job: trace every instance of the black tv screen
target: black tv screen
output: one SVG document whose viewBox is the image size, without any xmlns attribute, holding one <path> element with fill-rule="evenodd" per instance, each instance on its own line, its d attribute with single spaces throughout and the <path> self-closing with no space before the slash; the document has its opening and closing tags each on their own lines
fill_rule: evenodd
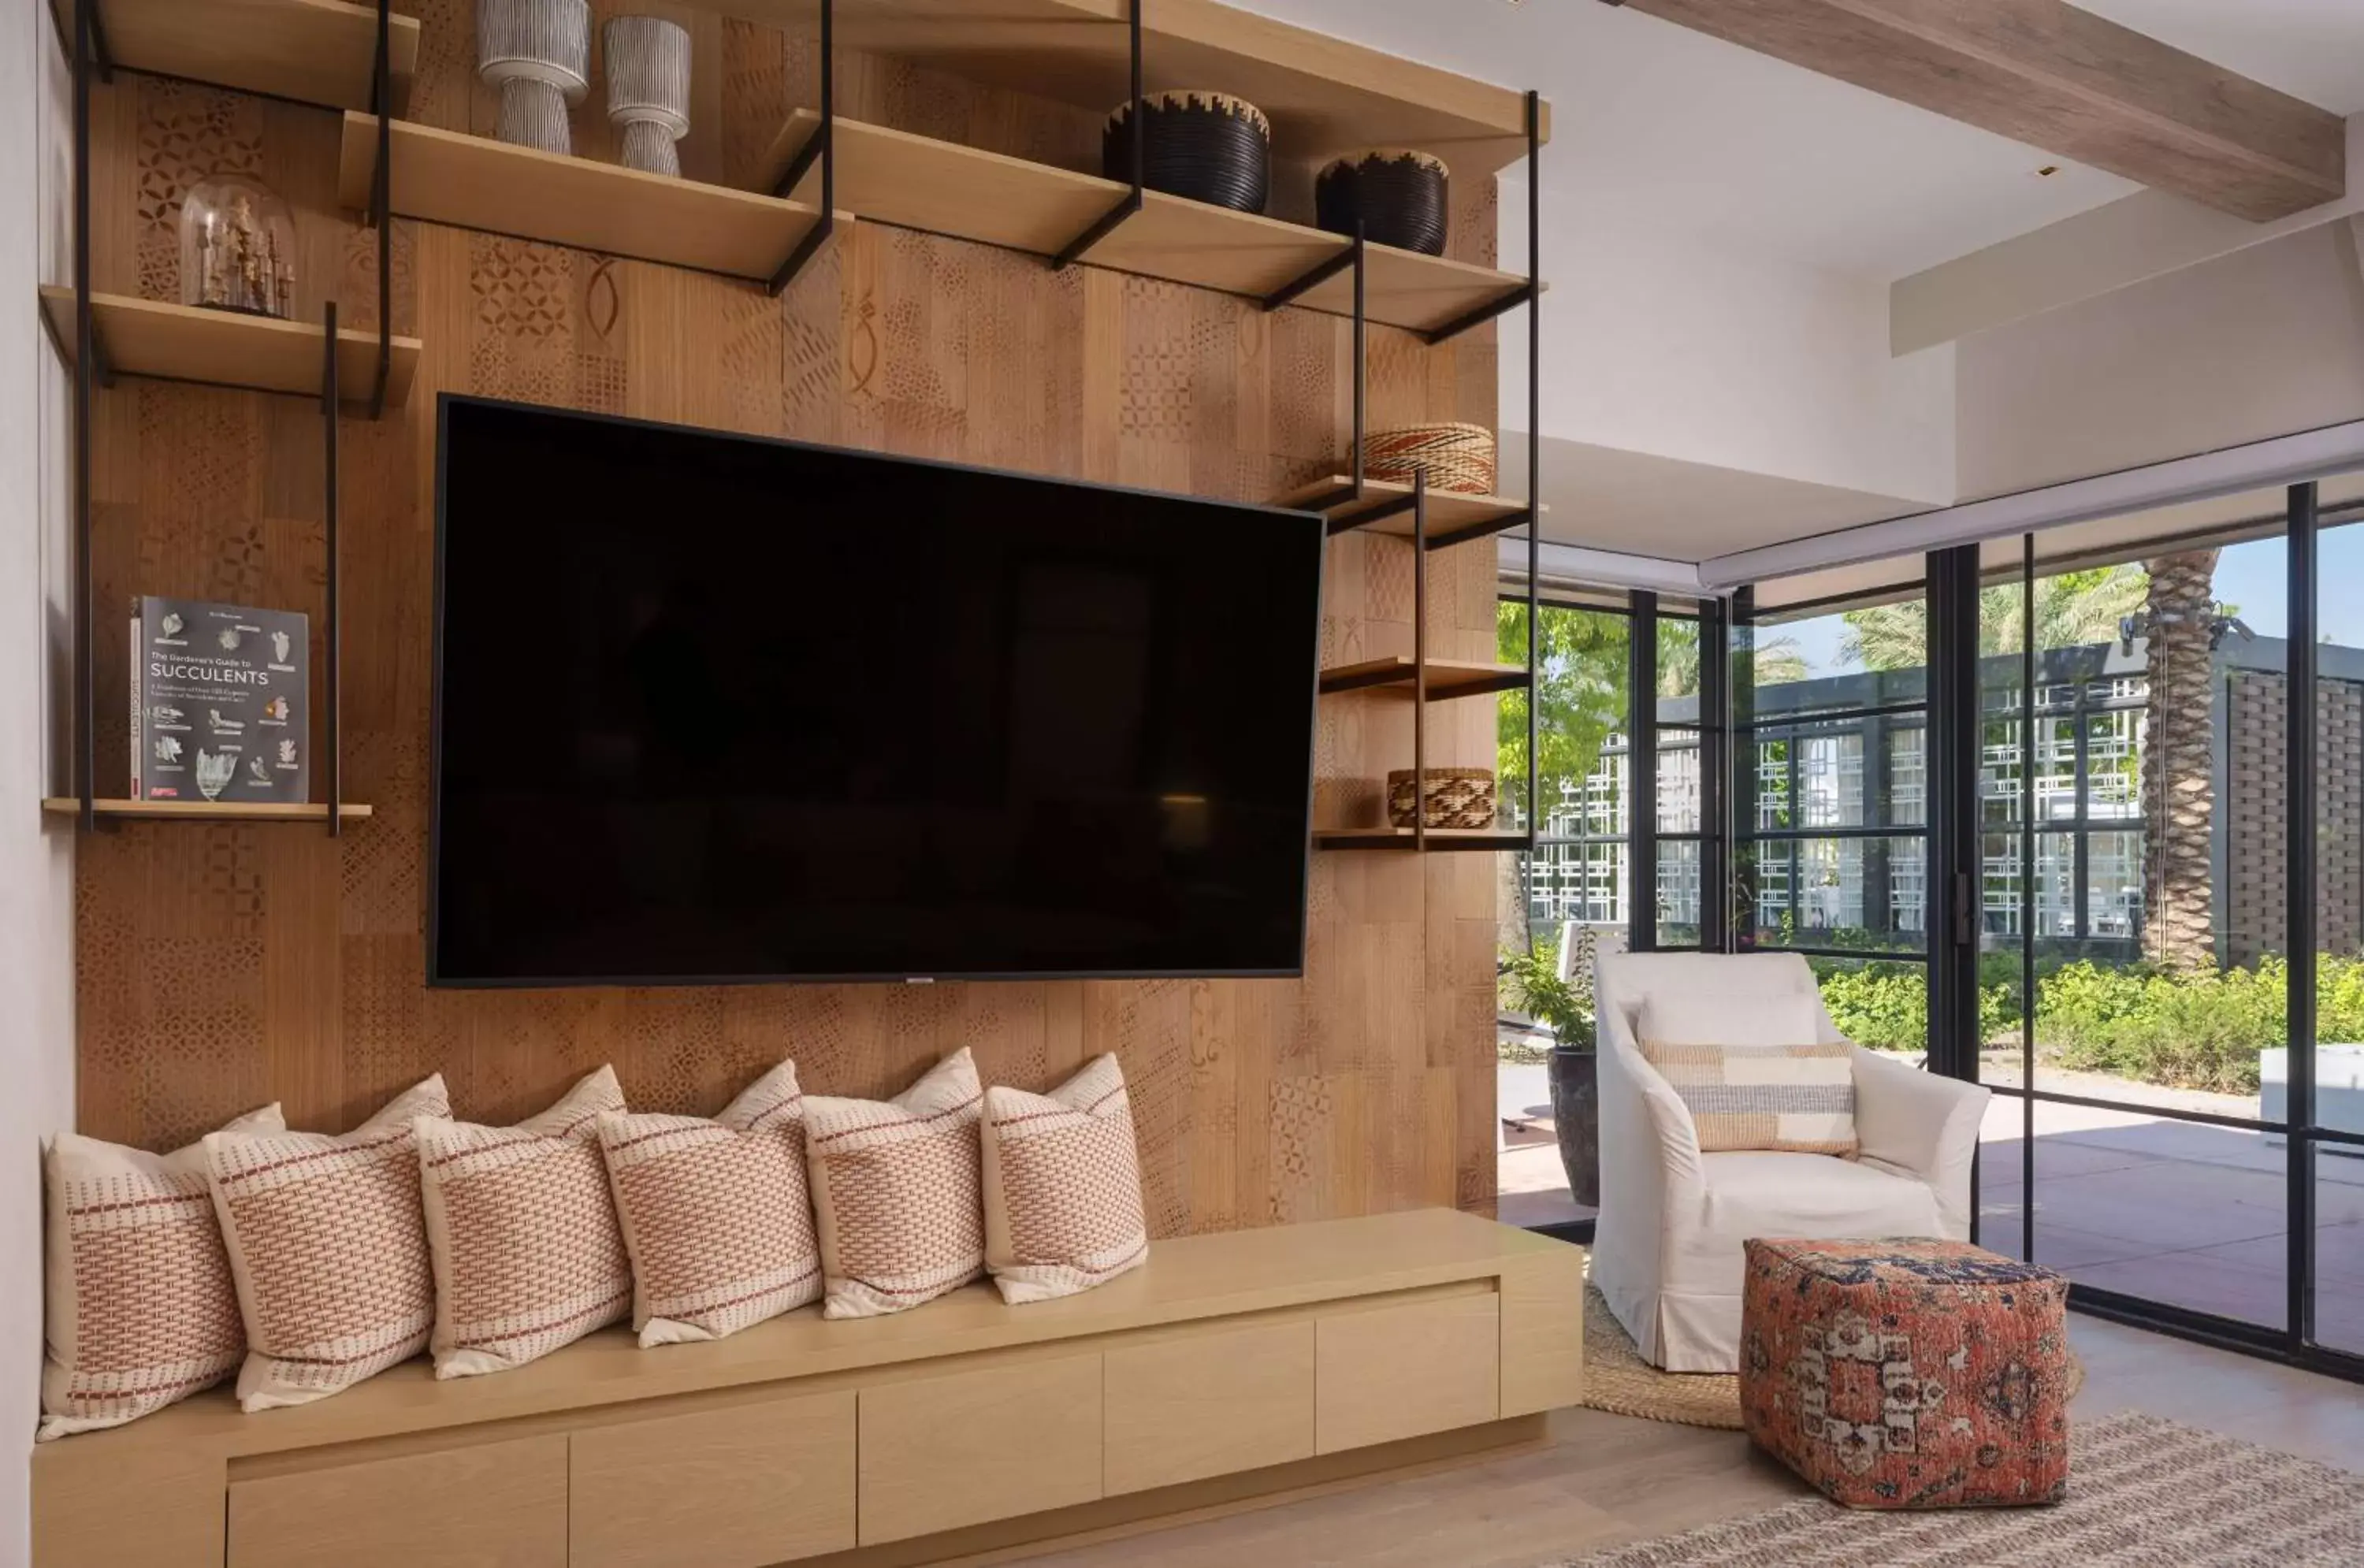
<svg viewBox="0 0 2364 1568">
<path fill-rule="evenodd" d="M 1323 529 L 1313 516 L 448 395 L 440 404 L 429 981 L 446 985 L 704 983 L 807 979 L 1289 974 L 1302 971 Z"/>
</svg>

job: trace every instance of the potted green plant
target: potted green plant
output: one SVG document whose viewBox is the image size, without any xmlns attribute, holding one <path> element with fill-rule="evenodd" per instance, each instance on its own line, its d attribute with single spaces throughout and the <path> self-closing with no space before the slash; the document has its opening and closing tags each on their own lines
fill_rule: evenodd
<svg viewBox="0 0 2364 1568">
<path fill-rule="evenodd" d="M 1572 1199 L 1580 1205 L 1599 1205 L 1597 1036 L 1589 969 L 1576 979 L 1560 976 L 1556 944 L 1546 943 L 1531 951 L 1506 955 L 1501 973 L 1503 995 L 1511 1006 L 1550 1028 L 1554 1037 L 1548 1069 L 1555 1130 Z"/>
</svg>

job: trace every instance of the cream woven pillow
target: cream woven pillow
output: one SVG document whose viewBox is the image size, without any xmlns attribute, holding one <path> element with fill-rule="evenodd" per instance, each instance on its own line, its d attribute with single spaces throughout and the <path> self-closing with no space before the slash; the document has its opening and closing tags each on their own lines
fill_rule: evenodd
<svg viewBox="0 0 2364 1568">
<path fill-rule="evenodd" d="M 310 1402 L 343 1390 L 426 1349 L 433 1321 L 433 1280 L 420 1206 L 413 1121 L 420 1116 L 449 1116 L 448 1097 L 440 1073 L 405 1091 L 354 1130 L 345 1135 L 214 1133 L 204 1140 L 206 1162 L 250 1347 L 237 1384 L 241 1407 L 250 1413 Z"/>
<path fill-rule="evenodd" d="M 439 1379 L 496 1372 L 524 1364 L 628 1315 L 631 1303 L 631 1272 L 617 1220 L 597 1135 L 599 1116 L 624 1111 L 624 1099 L 611 1065 L 582 1079 L 548 1110 L 509 1128 L 494 1128 L 423 1116 L 415 1121 L 422 1199 L 436 1291 L 436 1318 L 430 1345 Z"/>
<path fill-rule="evenodd" d="M 979 1132 L 982 1094 L 971 1053 L 965 1048 L 938 1064 L 905 1093 L 887 1102 L 812 1096 L 805 1102 L 808 1161 L 826 1288 L 825 1317 L 836 1318 L 881 1315 L 915 1307 L 978 1278 L 984 1270 Z"/>
<path fill-rule="evenodd" d="M 597 1131 L 632 1267 L 631 1318 L 642 1347 L 722 1338 L 820 1297 L 820 1266 L 807 1188 L 801 1095 L 792 1062 L 783 1062 L 745 1091 L 715 1119 L 647 1114 L 601 1116 Z"/>
<path fill-rule="evenodd" d="M 1005 1301 L 1020 1305 L 1086 1291 L 1142 1264 L 1149 1254 L 1136 1146 L 1126 1088 L 1116 1056 L 1102 1054 L 1046 1096 L 995 1085 L 986 1091 L 982 1166 L 987 1263 Z"/>
<path fill-rule="evenodd" d="M 202 1142 L 162 1155 L 62 1132 L 45 1151 L 47 1281 L 43 1416 L 36 1435 L 41 1440 L 125 1424 L 217 1383 L 236 1372 L 246 1348 L 234 1284 L 208 1192 Z M 280 1107 L 275 1104 L 237 1118 L 220 1130 L 228 1133 L 284 1131 Z"/>
<path fill-rule="evenodd" d="M 1666 1079 L 1691 1114 L 1701 1153 L 1755 1151 L 1857 1156 L 1858 1146 L 1854 1122 L 1853 1046 L 1844 1040 L 1818 1044 L 1823 1011 L 1811 993 L 1745 994 L 1707 991 L 1654 994 L 1645 1000 L 1635 1025 L 1642 1054 Z"/>
</svg>

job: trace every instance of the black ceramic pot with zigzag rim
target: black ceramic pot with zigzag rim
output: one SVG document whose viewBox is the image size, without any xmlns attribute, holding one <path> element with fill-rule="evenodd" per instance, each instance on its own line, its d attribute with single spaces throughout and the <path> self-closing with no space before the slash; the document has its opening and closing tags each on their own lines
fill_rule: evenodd
<svg viewBox="0 0 2364 1568">
<path fill-rule="evenodd" d="M 1352 236 L 1359 220 L 1366 240 L 1430 255 L 1443 255 L 1449 235 L 1449 174 L 1445 163 L 1432 155 L 1410 150 L 1380 149 L 1339 159 L 1327 165 L 1316 178 L 1316 224 L 1325 230 Z"/>
<path fill-rule="evenodd" d="M 1143 116 L 1143 177 L 1146 188 L 1239 211 L 1263 214 L 1269 196 L 1271 125 L 1260 110 L 1235 96 L 1208 90 L 1174 90 L 1147 95 Z M 1105 177 L 1130 183 L 1135 106 L 1128 102 L 1110 113 L 1103 131 L 1102 166 Z"/>
</svg>

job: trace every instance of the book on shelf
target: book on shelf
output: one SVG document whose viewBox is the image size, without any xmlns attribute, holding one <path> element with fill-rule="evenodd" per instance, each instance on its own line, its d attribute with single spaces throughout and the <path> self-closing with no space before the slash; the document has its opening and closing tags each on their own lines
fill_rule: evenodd
<svg viewBox="0 0 2364 1568">
<path fill-rule="evenodd" d="M 308 618 L 300 613 L 158 596 L 134 598 L 130 617 L 129 743 L 131 797 L 138 800 L 301 804 L 308 800 Z"/>
</svg>

